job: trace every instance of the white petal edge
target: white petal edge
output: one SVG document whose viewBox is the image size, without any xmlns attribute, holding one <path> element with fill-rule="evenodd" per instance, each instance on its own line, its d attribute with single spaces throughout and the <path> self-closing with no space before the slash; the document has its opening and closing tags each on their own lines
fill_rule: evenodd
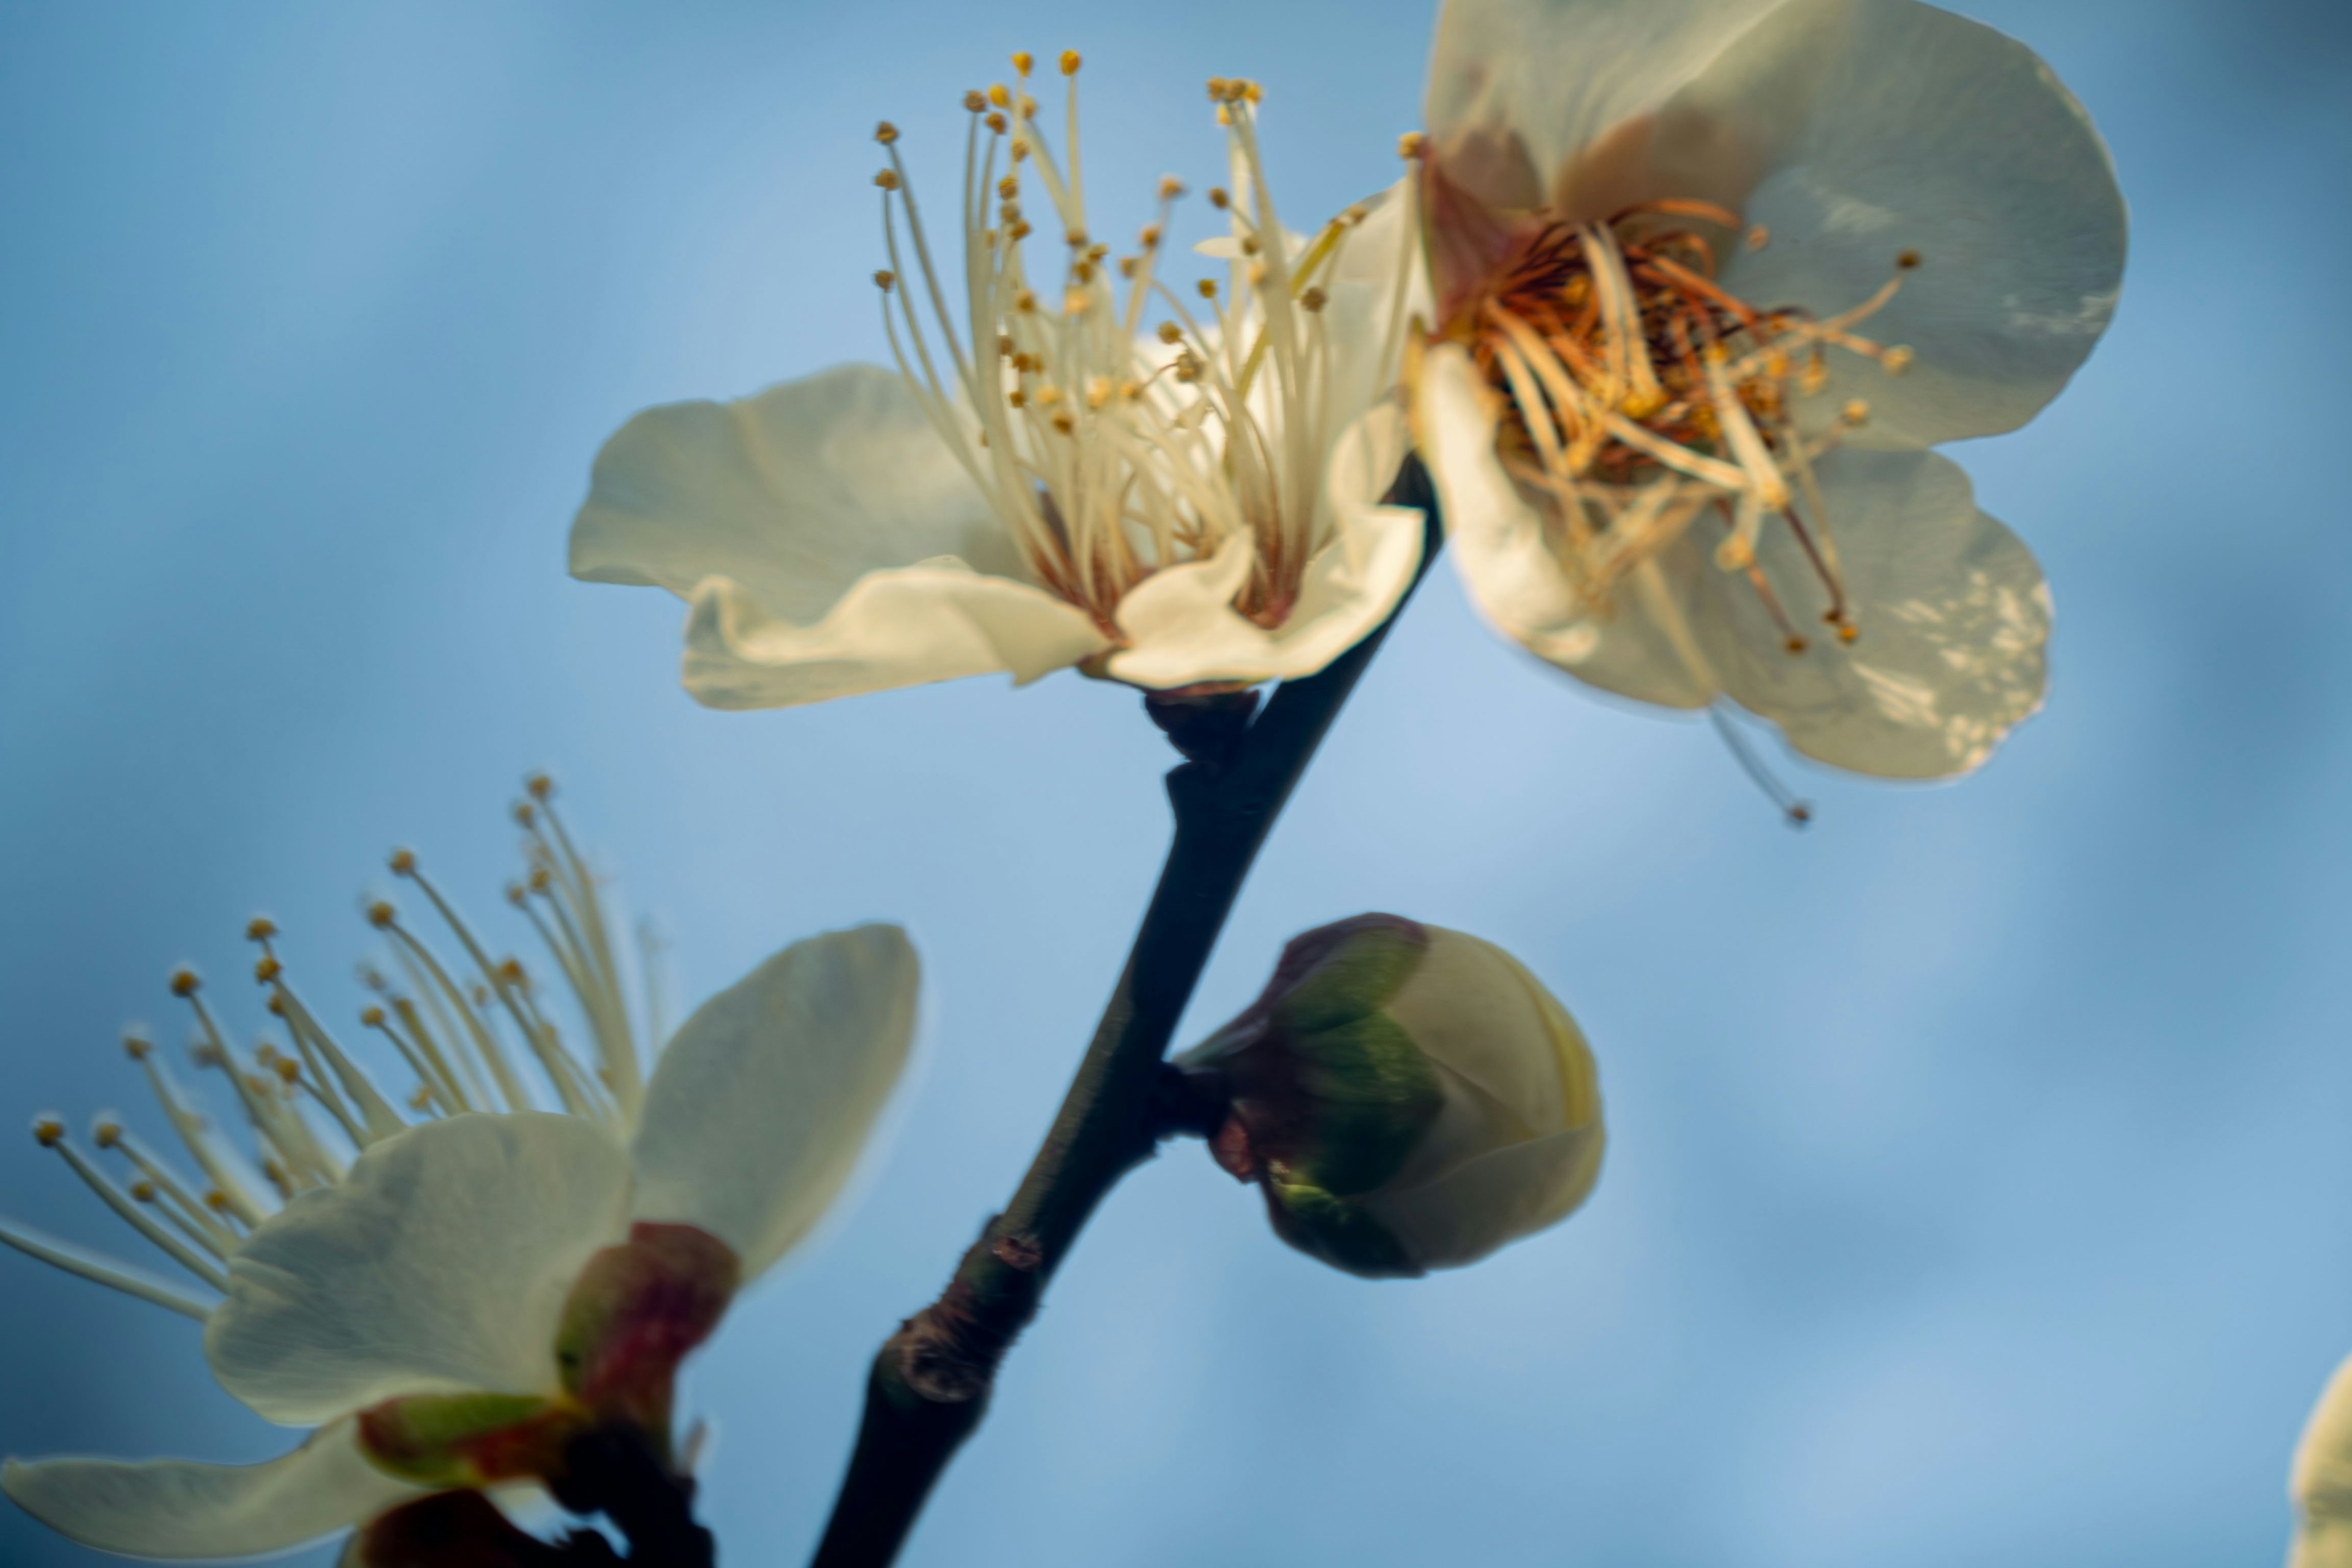
<svg viewBox="0 0 2352 1568">
<path fill-rule="evenodd" d="M 1406 452 L 1405 423 L 1392 406 L 1370 412 L 1345 434 L 1331 457 L 1326 485 L 1333 534 L 1306 564 L 1297 601 L 1281 626 L 1266 629 L 1241 615 L 1233 605 L 1255 561 L 1255 542 L 1237 534 L 1209 559 L 1154 573 L 1120 602 L 1116 617 L 1129 644 L 1107 661 L 1112 678 L 1147 688 L 1164 689 L 1213 681 L 1255 682 L 1312 676 L 1357 644 L 1394 611 L 1420 565 L 1424 519 L 1421 510 L 1382 502 Z"/>
<path fill-rule="evenodd" d="M 2352 1357 L 2336 1366 L 2308 1417 L 2294 1455 L 2288 1489 L 2296 1511 L 2296 1530 L 2287 1568 L 2352 1568 Z"/>
<path fill-rule="evenodd" d="M 82 1545 L 117 1553 L 163 1560 L 221 1560 L 274 1555 L 355 1525 L 425 1493 L 377 1469 L 360 1453 L 353 1422 L 345 1420 L 320 1429 L 297 1449 L 277 1459 L 243 1467 L 176 1460 L 130 1462 L 93 1458 L 11 1459 L 0 1472 L 0 1490 L 46 1525 Z"/>
<path fill-rule="evenodd" d="M 1006 673 L 1019 685 L 1076 664 L 1112 645 L 1088 616 L 1043 590 L 1013 579 L 979 574 L 960 559 L 943 558 L 911 567 L 873 573 L 858 582 L 815 626 L 801 626 L 777 618 L 738 584 L 722 576 L 707 579 L 694 590 L 687 625 L 683 682 L 695 700 L 713 708 L 737 710 L 788 707 L 982 674 Z"/>
<path fill-rule="evenodd" d="M 2052 605 L 2040 567 L 2018 536 L 1976 507 L 1969 480 L 1956 464 L 1934 453 L 1845 450 L 1826 455 L 1817 470 L 1859 637 L 1852 646 L 1817 635 L 1800 657 L 1783 651 L 1783 636 L 1743 576 L 1717 571 L 1696 537 L 1679 542 L 1670 562 L 1679 597 L 1730 698 L 1780 726 L 1793 749 L 1832 766 L 1885 777 L 1933 780 L 1965 773 L 1984 763 L 2011 730 L 2040 709 L 2045 689 Z M 1759 540 L 1759 562 L 1792 615 L 1817 629 L 1825 597 L 1788 528 L 1773 522 Z"/>
<path fill-rule="evenodd" d="M 1026 579 L 1017 550 L 901 376 L 879 366 L 847 363 L 730 402 L 690 401 L 646 409 L 624 425 L 595 458 L 590 492 L 572 528 L 569 567 L 587 581 L 661 586 L 687 597 L 711 576 L 729 578 L 778 619 L 802 626 L 817 623 L 868 574 L 951 555 L 982 574 Z"/>
<path fill-rule="evenodd" d="M 906 1063 L 912 1041 L 919 983 L 919 962 L 903 930 L 894 925 L 872 924 L 796 942 L 697 1009 L 665 1050 L 649 1084 L 633 1151 L 638 1175 L 634 1218 L 693 1225 L 735 1249 L 747 1280 L 771 1266 L 818 1223 L 845 1184 Z"/>
<path fill-rule="evenodd" d="M 623 1234 L 630 1194 L 629 1157 L 611 1133 L 572 1116 L 466 1114 L 425 1124 L 376 1144 L 361 1155 L 339 1186 L 303 1194 L 253 1232 L 231 1263 L 229 1293 L 206 1327 L 206 1353 L 222 1385 L 266 1418 L 294 1425 L 321 1422 L 401 1394 L 475 1390 L 536 1394 L 557 1387 L 552 1344 L 564 1300 L 587 1257 Z"/>
<path fill-rule="evenodd" d="M 1522 496 L 1496 457 L 1494 405 L 1465 351 L 1447 343 L 1427 353 L 1415 393 L 1414 430 L 1439 496 L 1455 567 L 1474 605 L 1497 633 L 1591 685 L 1638 700 L 1683 709 L 1701 707 L 1717 694 L 1706 671 L 1696 671 L 1655 618 L 1641 612 L 1646 585 L 1637 580 L 1622 590 L 1612 614 L 1594 614 L 1581 605 L 1547 543 L 1544 519 Z"/>
<path fill-rule="evenodd" d="M 1690 122 L 1700 158 L 1723 142 L 1742 142 L 1770 161 L 1745 198 L 1745 216 L 1772 237 L 1762 250 L 1732 249 L 1723 270 L 1725 287 L 1760 308 L 1799 306 L 1826 316 L 1865 300 L 1893 275 L 1899 252 L 1921 258 L 1891 302 L 1855 330 L 1915 352 L 1907 373 L 1891 378 L 1863 358 L 1832 349 L 1830 383 L 1800 414 L 1821 427 L 1851 398 L 1867 401 L 1873 417 L 1850 438 L 1862 446 L 1924 445 L 2000 433 L 2023 425 L 2063 388 L 2099 340 L 2119 301 L 2128 218 L 2107 152 L 2085 111 L 2031 48 L 1981 24 L 1907 0 L 1836 5 L 1832 28 L 1799 5 L 1779 11 L 1675 101 L 1666 118 Z"/>
</svg>

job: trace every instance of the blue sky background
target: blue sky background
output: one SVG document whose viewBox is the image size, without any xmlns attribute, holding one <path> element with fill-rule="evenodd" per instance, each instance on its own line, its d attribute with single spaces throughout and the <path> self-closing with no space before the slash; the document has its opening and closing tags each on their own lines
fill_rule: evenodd
<svg viewBox="0 0 2352 1568">
<path fill-rule="evenodd" d="M 910 1563 L 1098 1568 L 1291 1563 L 2086 1568 L 2268 1561 L 2284 1547 L 2285 1458 L 2320 1381 L 2352 1344 L 2352 898 L 2346 889 L 2352 660 L 2343 626 L 2347 326 L 2337 300 L 2352 148 L 2352 28 L 2340 7 L 2285 0 L 2001 0 L 1965 8 L 2036 46 L 2099 120 L 2135 211 L 2134 256 L 2116 326 L 2068 395 L 2025 433 L 1955 451 L 2044 563 L 2061 608 L 2051 710 L 1959 787 L 1874 787 L 1791 766 L 1821 821 L 1786 832 L 1704 728 L 1603 706 L 1486 635 L 1441 567 L 1346 716 L 1250 885 L 1186 1031 L 1196 1037 L 1247 1000 L 1289 933 L 1372 907 L 1467 929 L 1513 947 L 1570 1003 L 1599 1050 L 1613 1142 L 1598 1195 L 1569 1226 L 1457 1275 L 1372 1286 L 1321 1270 L 1271 1239 L 1252 1197 L 1184 1145 L 1128 1183 L 1097 1219 L 913 1544 Z M 925 1062 L 851 1218 L 740 1306 L 689 1388 L 719 1431 L 705 1497 L 733 1562 L 793 1563 L 820 1528 L 877 1339 L 929 1296 L 1033 1151 L 1117 967 L 1163 848 L 1162 748 L 1128 692 L 1064 675 L 1022 693 L 981 681 L 782 714 L 712 714 L 677 689 L 675 603 L 563 577 L 562 535 L 597 444 L 634 409 L 877 355 L 871 124 L 887 114 L 934 190 L 955 176 L 957 97 L 1019 47 L 1087 52 L 1089 176 L 1110 230 L 1141 221 L 1155 176 L 1218 173 L 1202 78 L 1259 77 L 1278 193 L 1294 215 L 1327 211 L 1391 179 L 1393 137 L 1415 123 L 1429 8 L 1417 0 L 1194 0 L 1185 6 L 893 5 L 0 5 L 0 1117 L 137 1103 L 115 1032 L 138 1016 L 176 1034 L 164 969 L 194 959 L 248 1025 L 242 921 L 269 910 L 314 997 L 341 1012 L 383 850 L 404 841 L 485 912 L 512 862 L 503 806 L 527 767 L 557 769 L 575 826 L 672 934 L 678 988 L 698 999 L 790 938 L 871 916 L 906 920 L 929 963 Z M 0 1255 L 0 1450 L 258 1458 L 286 1444 L 209 1384 L 194 1325 Z M 0 1208 L 68 1236 L 115 1247 L 115 1223 L 26 1136 L 0 1142 Z M 96 1562 L 5 1510 L 0 1561 Z"/>
</svg>

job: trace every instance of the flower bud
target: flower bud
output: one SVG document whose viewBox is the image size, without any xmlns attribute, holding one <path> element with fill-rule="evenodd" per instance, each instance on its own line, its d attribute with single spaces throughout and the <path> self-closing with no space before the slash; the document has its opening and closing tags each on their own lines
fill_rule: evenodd
<svg viewBox="0 0 2352 1568">
<path fill-rule="evenodd" d="M 1251 1007 L 1175 1064 L 1198 1084 L 1213 1084 L 1230 1107 L 1211 1142 L 1217 1162 L 1239 1179 L 1261 1183 L 1277 1235 L 1308 1255 L 1360 1277 L 1409 1277 L 1468 1263 L 1562 1219 L 1580 1204 L 1594 1184 L 1605 1143 L 1596 1072 L 1586 1041 L 1564 1007 L 1512 956 L 1478 938 L 1385 914 L 1365 914 L 1300 935 L 1288 944 L 1265 991 Z"/>
</svg>

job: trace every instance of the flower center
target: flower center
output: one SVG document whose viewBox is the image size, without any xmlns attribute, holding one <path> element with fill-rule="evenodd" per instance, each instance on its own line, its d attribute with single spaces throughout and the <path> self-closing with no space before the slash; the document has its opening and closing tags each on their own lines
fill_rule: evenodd
<svg viewBox="0 0 2352 1568">
<path fill-rule="evenodd" d="M 1524 484 L 1553 500 L 1554 548 L 1579 595 L 1599 609 L 1618 584 L 1704 518 L 1723 529 L 1713 555 L 1718 568 L 1743 574 L 1780 629 L 1789 653 L 1803 653 L 1808 641 L 1757 557 L 1762 529 L 1774 522 L 1788 529 L 1827 603 L 1822 618 L 1845 642 L 1857 637 L 1812 463 L 1869 414 L 1865 403 L 1848 401 L 1827 429 L 1801 430 L 1793 404 L 1827 384 L 1826 349 L 1843 347 L 1900 374 L 1912 353 L 1858 336 L 1851 329 L 1886 305 L 1918 257 L 1904 252 L 1886 285 L 1852 309 L 1824 319 L 1799 310 L 1759 310 L 1717 285 L 1716 248 L 1704 228 L 1738 232 L 1737 216 L 1709 204 L 1663 200 L 1633 209 L 1606 223 L 1552 224 L 1520 244 L 1466 307 L 1456 326 L 1508 410 L 1497 445 L 1505 467 Z M 1768 237 L 1759 226 L 1745 242 L 1759 248 Z"/>
<path fill-rule="evenodd" d="M 961 271 L 941 280 L 896 144 L 899 132 L 887 122 L 876 132 L 892 161 L 878 175 L 890 268 L 876 274 L 894 355 L 932 423 L 1016 542 L 1035 578 L 1117 638 L 1118 602 L 1154 570 L 1211 556 L 1240 534 L 1253 539 L 1255 567 L 1238 606 L 1266 626 L 1286 617 L 1307 562 L 1327 533 L 1320 458 L 1336 436 L 1324 287 L 1363 210 L 1352 207 L 1300 247 L 1279 220 L 1264 174 L 1255 120 L 1260 90 L 1254 82 L 1213 79 L 1208 89 L 1228 138 L 1234 188 L 1210 190 L 1209 201 L 1230 219 L 1229 279 L 1174 290 L 1158 274 L 1167 225 L 1182 184 L 1161 179 L 1158 211 L 1130 253 L 1116 257 L 1089 227 L 1079 147 L 1075 51 L 1059 61 L 1069 89 L 1060 158 L 1053 153 L 1027 90 L 1032 57 L 1015 54 L 1016 83 L 970 93 Z M 1051 254 L 1033 259 L 1033 234 Z"/>
</svg>

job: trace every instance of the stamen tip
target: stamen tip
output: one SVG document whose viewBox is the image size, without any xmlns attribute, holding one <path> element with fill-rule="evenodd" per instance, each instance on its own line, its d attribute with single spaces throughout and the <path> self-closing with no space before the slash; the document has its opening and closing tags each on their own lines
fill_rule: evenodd
<svg viewBox="0 0 2352 1568">
<path fill-rule="evenodd" d="M 246 931 L 247 941 L 265 942 L 278 934 L 279 929 L 272 920 L 266 916 L 257 915 L 249 921 Z"/>
<path fill-rule="evenodd" d="M 404 847 L 394 849 L 387 859 L 387 866 L 394 875 L 404 877 L 412 875 L 416 868 L 416 857 L 413 851 Z"/>
<path fill-rule="evenodd" d="M 191 967 L 183 966 L 171 972 L 168 982 L 170 990 L 174 996 L 184 998 L 194 995 L 200 987 L 202 980 Z"/>
<path fill-rule="evenodd" d="M 64 1139 L 67 1126 L 61 1118 L 53 1113 L 42 1113 L 35 1118 L 32 1127 L 35 1137 L 40 1146 L 46 1148 L 55 1147 Z"/>
<path fill-rule="evenodd" d="M 1065 50 L 1060 55 L 1058 63 L 1062 74 L 1067 77 L 1075 76 L 1080 68 L 1082 62 L 1081 55 L 1076 50 Z"/>
</svg>

